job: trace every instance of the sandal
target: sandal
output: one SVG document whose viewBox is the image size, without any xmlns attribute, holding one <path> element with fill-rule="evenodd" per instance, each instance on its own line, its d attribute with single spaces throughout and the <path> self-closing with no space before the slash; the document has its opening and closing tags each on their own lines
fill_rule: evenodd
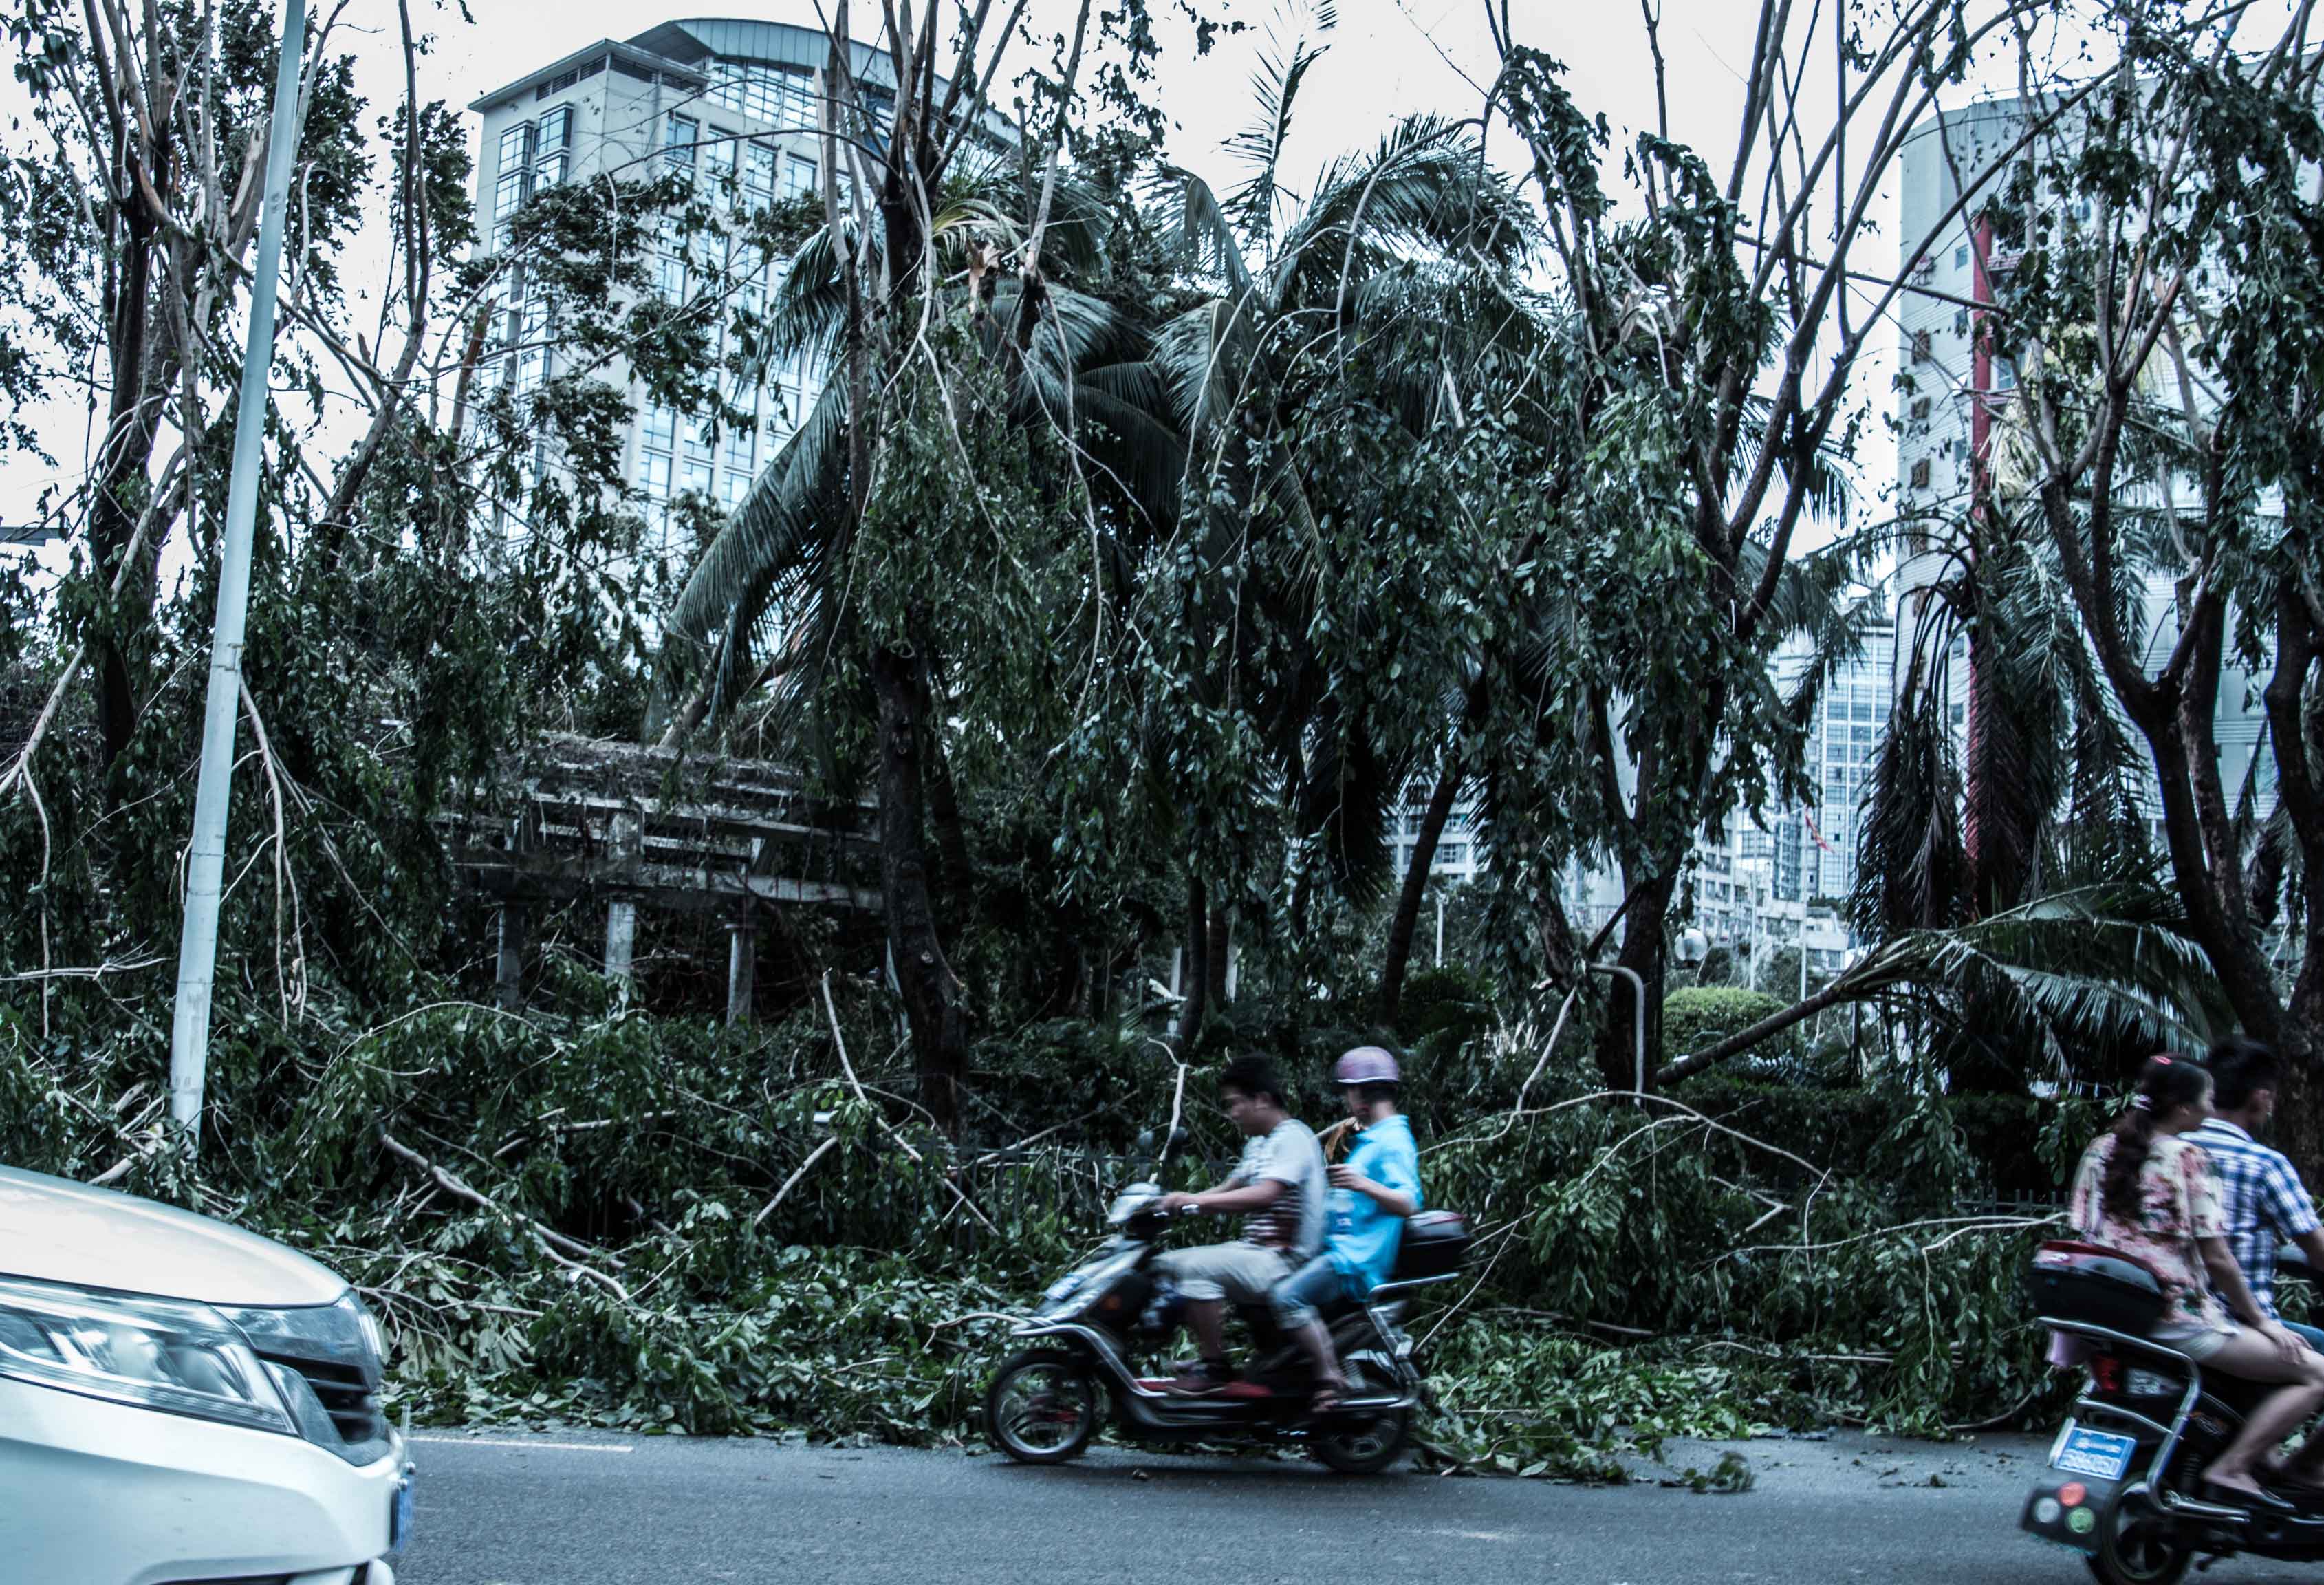
<svg viewBox="0 0 2324 1585">
<path fill-rule="evenodd" d="M 1310 1395 L 1309 1404 L 1311 1414 L 1317 1416 L 1327 1414 L 1337 1409 L 1346 1398 L 1349 1389 L 1348 1384 L 1343 1380 L 1319 1385 Z"/>
<path fill-rule="evenodd" d="M 2294 1506 L 2260 1486 L 2248 1488 L 2211 1478 L 2207 1474 L 2200 1482 L 2207 1493 L 2256 1508 L 2289 1512 Z"/>
</svg>

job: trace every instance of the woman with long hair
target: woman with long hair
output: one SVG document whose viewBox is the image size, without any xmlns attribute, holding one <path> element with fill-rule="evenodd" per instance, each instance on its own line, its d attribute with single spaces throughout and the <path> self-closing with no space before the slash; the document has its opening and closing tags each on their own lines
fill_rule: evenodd
<svg viewBox="0 0 2324 1585">
<path fill-rule="evenodd" d="M 2244 1497 L 2280 1503 L 2262 1488 L 2255 1473 L 2260 1460 L 2324 1404 L 2324 1358 L 2260 1309 L 2228 1247 L 2217 1180 L 2202 1149 L 2182 1137 L 2210 1116 L 2211 1076 L 2191 1057 L 2171 1053 L 2151 1059 L 2120 1121 L 2092 1143 L 2081 1158 L 2071 1197 L 2070 1220 L 2086 1238 L 2135 1256 L 2154 1271 L 2165 1289 L 2166 1307 L 2149 1336 L 2223 1374 L 2258 1382 L 2285 1384 L 2248 1414 L 2240 1435 L 2202 1473 L 2205 1483 Z M 2214 1289 L 2244 1324 L 2238 1327 L 2222 1309 Z"/>
</svg>

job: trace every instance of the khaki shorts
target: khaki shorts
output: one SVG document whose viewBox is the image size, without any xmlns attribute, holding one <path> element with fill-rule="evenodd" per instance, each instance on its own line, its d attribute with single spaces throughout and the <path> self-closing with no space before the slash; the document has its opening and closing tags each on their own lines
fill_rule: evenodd
<svg viewBox="0 0 2324 1585">
<path fill-rule="evenodd" d="M 1232 1300 L 1240 1302 L 1263 1302 L 1293 1269 L 1288 1258 L 1279 1252 L 1247 1241 L 1167 1251 L 1157 1258 L 1156 1268 L 1168 1274 L 1183 1295 L 1193 1301 Z"/>
</svg>

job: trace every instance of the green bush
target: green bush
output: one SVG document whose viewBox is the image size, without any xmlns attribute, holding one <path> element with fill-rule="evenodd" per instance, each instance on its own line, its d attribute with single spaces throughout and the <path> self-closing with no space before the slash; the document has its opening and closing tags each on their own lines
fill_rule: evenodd
<svg viewBox="0 0 2324 1585">
<path fill-rule="evenodd" d="M 1663 1042 L 1666 1062 L 1692 1053 L 1783 1010 L 1788 1004 L 1771 995 L 1729 986 L 1681 987 L 1665 994 L 1663 1011 Z M 1779 1070 L 1800 1060 L 1804 1046 L 1797 1025 L 1755 1047 L 1748 1057 L 1757 1068 Z"/>
</svg>

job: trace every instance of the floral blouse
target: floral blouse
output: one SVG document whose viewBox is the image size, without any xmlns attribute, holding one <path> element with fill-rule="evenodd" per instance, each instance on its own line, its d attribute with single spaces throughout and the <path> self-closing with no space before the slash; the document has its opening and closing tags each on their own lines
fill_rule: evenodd
<svg viewBox="0 0 2324 1585">
<path fill-rule="evenodd" d="M 2084 1152 L 2074 1182 L 2069 1215 L 2073 1225 L 2087 1239 L 2139 1257 L 2155 1270 L 2165 1288 L 2166 1307 L 2157 1329 L 2228 1330 L 2231 1322 L 2212 1293 L 2195 1239 L 2225 1236 L 2226 1227 L 2218 1185 L 2205 1151 L 2177 1135 L 2158 1135 L 2140 1173 L 2141 1216 L 2135 1225 L 2116 1220 L 2102 1207 L 2101 1191 L 2105 1168 L 2117 1142 L 2113 1133 L 2103 1134 Z"/>
</svg>

